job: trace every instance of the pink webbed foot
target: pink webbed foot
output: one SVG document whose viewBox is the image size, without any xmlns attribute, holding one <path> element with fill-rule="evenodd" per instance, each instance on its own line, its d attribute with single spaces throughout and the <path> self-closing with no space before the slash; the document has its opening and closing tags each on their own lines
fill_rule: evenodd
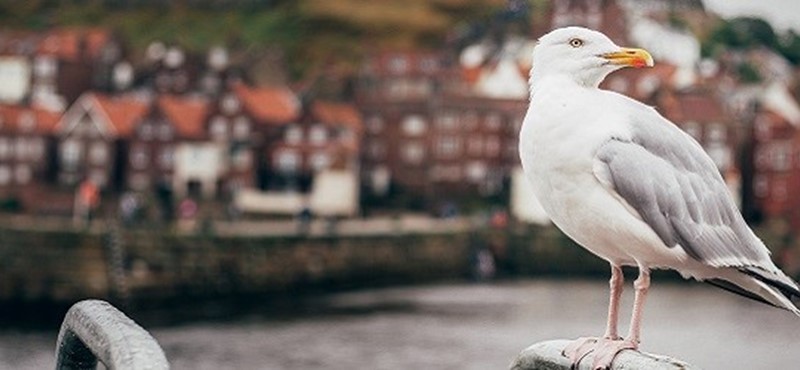
<svg viewBox="0 0 800 370">
<path fill-rule="evenodd" d="M 563 350 L 562 355 L 568 358 L 572 364 L 572 368 L 577 368 L 577 365 L 590 353 L 594 351 L 600 338 L 594 337 L 580 337 L 572 342 Z"/>
<path fill-rule="evenodd" d="M 637 350 L 638 346 L 637 344 L 627 340 L 605 340 L 598 343 L 594 353 L 592 369 L 597 370 L 601 370 L 610 369 L 614 359 L 621 351 L 628 349 Z"/>
<path fill-rule="evenodd" d="M 572 364 L 571 369 L 578 369 L 581 361 L 588 357 L 592 357 L 592 369 L 597 370 L 601 370 L 610 369 L 614 359 L 619 352 L 626 349 L 637 349 L 638 347 L 635 343 L 620 339 L 585 337 L 577 339 L 571 343 L 564 349 L 563 354 L 565 357 L 569 358 Z"/>
</svg>

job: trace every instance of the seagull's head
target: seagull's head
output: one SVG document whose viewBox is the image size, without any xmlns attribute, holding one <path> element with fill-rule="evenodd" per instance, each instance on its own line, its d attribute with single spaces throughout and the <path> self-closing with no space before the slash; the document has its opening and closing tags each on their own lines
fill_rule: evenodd
<svg viewBox="0 0 800 370">
<path fill-rule="evenodd" d="M 637 68 L 653 66 L 653 60 L 650 54 L 643 49 L 619 47 L 603 33 L 580 27 L 567 27 L 554 30 L 541 37 L 533 52 L 533 67 L 531 73 L 531 83 L 535 84 L 536 80 L 549 75 L 563 75 L 571 78 L 580 85 L 597 87 L 609 73 L 624 67 L 633 67 Z"/>
</svg>

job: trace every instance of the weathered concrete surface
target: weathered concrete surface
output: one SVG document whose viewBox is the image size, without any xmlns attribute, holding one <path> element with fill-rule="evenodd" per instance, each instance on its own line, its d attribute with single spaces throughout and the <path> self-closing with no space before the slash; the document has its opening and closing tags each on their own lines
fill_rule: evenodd
<svg viewBox="0 0 800 370">
<path fill-rule="evenodd" d="M 511 370 L 571 370 L 571 365 L 569 359 L 562 355 L 562 351 L 572 341 L 566 340 L 552 340 L 534 344 L 522 351 L 511 365 Z M 616 357 L 612 365 L 612 370 L 632 370 L 636 369 L 659 370 L 688 370 L 697 368 L 681 361 L 664 356 L 655 355 L 636 351 L 625 350 Z M 589 354 L 580 363 L 576 370 L 592 370 L 593 355 Z"/>
<path fill-rule="evenodd" d="M 140 369 L 159 370 L 169 370 L 169 365 L 163 351 L 155 339 L 144 329 L 124 314 L 106 302 L 97 300 L 87 300 L 76 303 L 67 313 L 60 330 L 56 349 L 57 370 L 97 369 L 98 360 L 109 370 L 136 370 Z"/>
</svg>

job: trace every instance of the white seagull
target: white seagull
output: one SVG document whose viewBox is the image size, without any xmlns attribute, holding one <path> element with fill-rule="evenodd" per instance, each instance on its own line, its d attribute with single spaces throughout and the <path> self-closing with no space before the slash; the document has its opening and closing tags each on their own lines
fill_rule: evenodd
<svg viewBox="0 0 800 370">
<path fill-rule="evenodd" d="M 770 258 L 768 249 L 743 220 L 716 166 L 698 143 L 651 107 L 623 95 L 597 88 L 606 75 L 621 68 L 653 66 L 653 59 L 646 50 L 619 47 L 602 33 L 579 27 L 568 27 L 555 30 L 541 37 L 533 53 L 533 66 L 530 76 L 530 104 L 520 133 L 519 150 L 523 167 L 537 197 L 556 226 L 583 247 L 611 264 L 610 297 L 607 328 L 603 338 L 579 338 L 564 351 L 576 365 L 589 352 L 594 352 L 594 368 L 608 368 L 618 352 L 624 349 L 638 349 L 643 307 L 650 283 L 650 269 L 675 269 L 684 277 L 702 280 L 750 298 L 800 314 L 790 297 L 800 296 L 798 285 L 777 268 Z M 623 339 L 617 333 L 618 307 L 623 281 L 622 266 L 637 266 L 639 275 L 634 284 L 635 295 L 629 334 Z"/>
</svg>

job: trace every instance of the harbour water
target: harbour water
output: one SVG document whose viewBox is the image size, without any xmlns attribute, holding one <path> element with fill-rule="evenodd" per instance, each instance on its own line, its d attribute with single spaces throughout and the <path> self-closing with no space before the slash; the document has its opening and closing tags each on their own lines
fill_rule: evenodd
<svg viewBox="0 0 800 370">
<path fill-rule="evenodd" d="M 375 289 L 318 296 L 307 299 L 296 313 L 254 312 L 233 317 L 149 328 L 164 349 L 174 369 L 386 369 L 506 369 L 517 353 L 528 345 L 542 340 L 603 334 L 607 299 L 607 284 L 601 281 L 525 280 L 482 284 L 455 284 Z M 747 300 L 703 284 L 681 284 L 655 280 L 646 306 L 642 350 L 672 356 L 704 369 L 795 369 L 800 363 L 800 319 L 789 313 Z M 53 369 L 56 330 L 51 332 L 21 332 L 17 330 L 0 330 L 0 369 Z M 632 296 L 628 288 L 623 301 L 622 333 L 625 332 Z"/>
</svg>

